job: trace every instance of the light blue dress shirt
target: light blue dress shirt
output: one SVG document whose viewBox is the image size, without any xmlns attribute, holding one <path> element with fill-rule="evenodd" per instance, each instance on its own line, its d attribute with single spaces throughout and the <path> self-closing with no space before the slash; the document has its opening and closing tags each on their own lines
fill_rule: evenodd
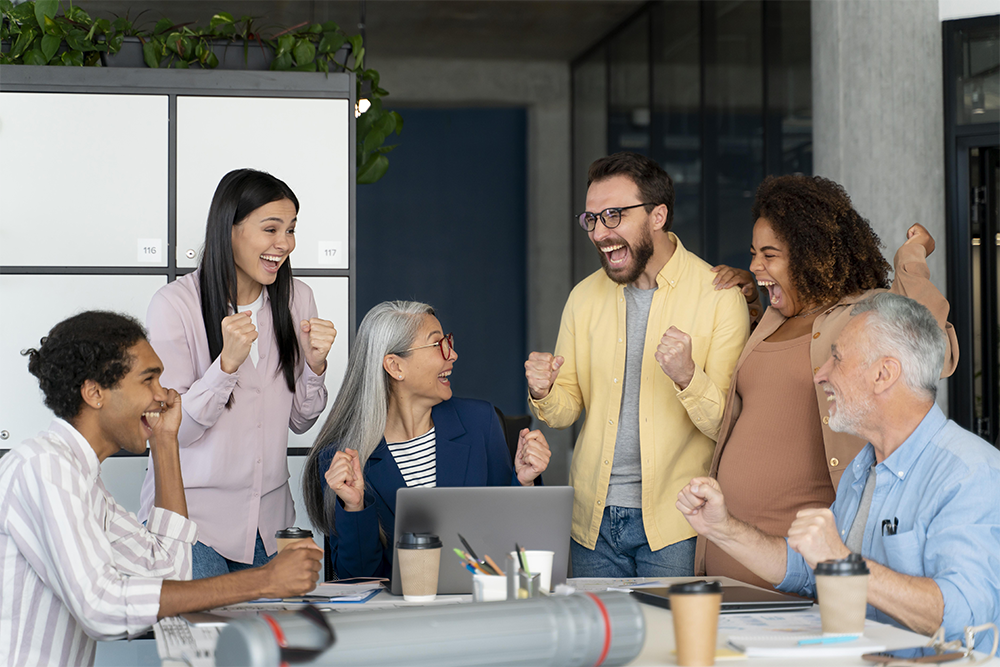
<svg viewBox="0 0 1000 667">
<path fill-rule="evenodd" d="M 876 486 L 864 533 L 862 555 L 899 573 L 933 579 L 942 592 L 944 603 L 943 623 L 949 640 L 963 637 L 963 627 L 992 622 L 1000 625 L 1000 451 L 949 420 L 935 404 L 912 434 L 896 451 L 876 466 Z M 831 507 L 841 538 L 845 540 L 856 516 L 869 469 L 875 461 L 874 447 L 869 443 L 856 457 L 840 479 L 836 500 Z M 778 589 L 815 598 L 815 576 L 801 555 L 788 547 L 786 575 Z M 867 618 L 903 627 L 887 614 L 868 605 Z M 977 634 L 977 649 L 991 649 L 992 633 Z M 883 521 L 899 519 L 895 535 L 883 534 Z"/>
</svg>

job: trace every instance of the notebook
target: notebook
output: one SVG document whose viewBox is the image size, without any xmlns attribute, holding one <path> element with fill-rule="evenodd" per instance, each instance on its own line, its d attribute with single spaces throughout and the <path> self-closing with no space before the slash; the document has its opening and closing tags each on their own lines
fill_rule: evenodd
<svg viewBox="0 0 1000 667">
<path fill-rule="evenodd" d="M 565 582 L 568 568 L 573 489 L 568 486 L 511 487 L 483 487 L 401 488 L 397 491 L 394 535 L 398 538 L 403 532 L 428 532 L 437 534 L 443 543 L 438 582 L 438 594 L 472 594 L 472 578 L 452 549 L 465 549 L 457 535 L 462 534 L 480 559 L 486 553 L 502 568 L 506 567 L 506 556 L 518 544 L 526 550 L 549 550 L 555 553 L 551 581 L 552 587 Z M 394 544 L 391 590 L 394 595 L 402 595 L 396 548 Z"/>
<path fill-rule="evenodd" d="M 722 585 L 723 596 L 720 614 L 787 611 L 805 610 L 813 606 L 813 601 L 752 586 L 728 586 Z M 632 589 L 632 596 L 640 601 L 669 609 L 669 587 L 644 587 Z"/>
</svg>

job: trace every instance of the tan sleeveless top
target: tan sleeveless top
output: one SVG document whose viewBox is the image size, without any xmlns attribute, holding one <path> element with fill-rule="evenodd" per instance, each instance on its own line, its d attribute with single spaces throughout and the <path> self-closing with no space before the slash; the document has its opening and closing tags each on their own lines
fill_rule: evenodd
<svg viewBox="0 0 1000 667">
<path fill-rule="evenodd" d="M 807 334 L 789 341 L 759 343 L 745 360 L 738 376 L 736 390 L 744 404 L 720 459 L 717 478 L 731 514 L 769 534 L 784 537 L 800 508 L 830 507 L 836 495 L 826 464 L 819 412 L 811 373 L 810 350 L 811 336 Z M 709 541 L 706 552 L 706 574 L 714 576 L 727 576 L 767 588 L 771 586 L 732 559 Z"/>
</svg>

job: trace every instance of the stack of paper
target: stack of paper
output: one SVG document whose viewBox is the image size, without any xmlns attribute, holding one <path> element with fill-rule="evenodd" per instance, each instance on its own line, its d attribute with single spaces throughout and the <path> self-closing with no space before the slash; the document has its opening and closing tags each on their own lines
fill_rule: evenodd
<svg viewBox="0 0 1000 667">
<path fill-rule="evenodd" d="M 873 653 L 885 650 L 885 645 L 862 636 L 848 639 L 837 637 L 833 638 L 806 632 L 770 631 L 762 631 L 751 635 L 733 635 L 728 638 L 730 644 L 745 653 L 749 657 L 764 657 L 793 658 L 858 656 L 868 653 Z M 799 644 L 804 640 L 820 641 L 820 643 Z"/>
</svg>

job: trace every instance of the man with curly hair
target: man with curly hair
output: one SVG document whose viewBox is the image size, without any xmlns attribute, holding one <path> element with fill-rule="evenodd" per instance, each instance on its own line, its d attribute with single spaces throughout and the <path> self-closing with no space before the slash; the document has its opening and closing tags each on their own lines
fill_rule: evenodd
<svg viewBox="0 0 1000 667">
<path fill-rule="evenodd" d="M 714 289 L 712 267 L 687 250 L 672 231 L 674 193 L 672 180 L 654 160 L 634 153 L 620 153 L 595 161 L 589 169 L 586 211 L 576 218 L 598 250 L 603 268 L 576 285 L 565 306 L 554 354 L 533 351 L 525 365 L 532 412 L 551 427 L 570 427 L 585 410 L 585 421 L 574 450 L 570 479 L 575 490 L 571 550 L 574 575 L 584 577 L 685 576 L 693 573 L 694 531 L 672 507 L 672 499 L 690 476 L 706 472 L 713 451 L 732 371 L 750 329 L 747 308 L 738 292 Z"/>
<path fill-rule="evenodd" d="M 285 551 L 264 567 L 191 582 L 191 548 L 198 530 L 188 518 L 176 436 L 181 422 L 181 399 L 177 392 L 159 385 L 162 364 L 148 342 L 143 327 L 131 317 L 90 310 L 57 324 L 37 349 L 28 350 L 29 371 L 37 377 L 47 405 L 57 415 L 48 430 L 12 449 L 0 463 L 0 664 L 93 665 L 97 640 L 118 639 L 142 634 L 160 618 L 263 597 L 281 597 L 303 594 L 314 588 L 323 551 L 307 545 Z M 144 455 L 147 441 L 156 466 L 155 505 L 145 526 L 116 502 L 100 479 L 100 462 L 121 450 Z"/>
</svg>

